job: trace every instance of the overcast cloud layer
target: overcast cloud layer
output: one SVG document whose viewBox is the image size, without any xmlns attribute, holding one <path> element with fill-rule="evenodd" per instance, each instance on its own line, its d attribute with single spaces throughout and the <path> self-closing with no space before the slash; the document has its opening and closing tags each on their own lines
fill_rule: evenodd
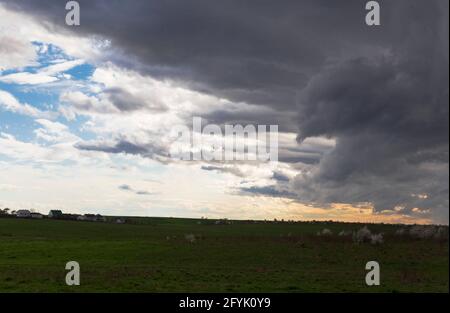
<svg viewBox="0 0 450 313">
<path fill-rule="evenodd" d="M 339 1 L 303 0 L 281 1 L 265 0 L 243 1 L 132 1 L 81 1 L 81 26 L 74 28 L 64 26 L 65 11 L 61 1 L 1 0 L 10 9 L 29 14 L 38 20 L 47 22 L 54 32 L 69 32 L 81 37 L 94 37 L 110 40 L 112 53 L 108 57 L 114 64 L 160 80 L 169 79 L 189 89 L 229 101 L 234 105 L 233 110 L 216 109 L 206 101 L 190 112 L 214 123 L 279 124 L 280 132 L 297 134 L 297 147 L 281 145 L 280 158 L 295 174 L 273 172 L 274 185 L 242 187 L 238 192 L 248 195 L 268 195 L 326 207 L 332 203 L 371 203 L 377 212 L 400 212 L 412 216 L 429 216 L 434 222 L 448 223 L 449 203 L 449 83 L 448 0 L 381 1 L 381 27 L 365 26 L 365 1 Z M 166 104 L 151 99 L 152 92 L 130 93 L 117 86 L 103 90 L 103 107 L 103 112 L 126 114 L 142 109 L 159 114 L 169 110 Z M 80 150 L 130 154 L 153 158 L 165 153 L 165 143 L 158 142 L 156 134 L 154 142 L 136 142 L 124 137 L 113 142 L 81 142 L 74 146 Z M 79 110 L 91 110 L 91 100 L 76 94 L 66 94 L 62 99 L 79 105 Z M 203 170 L 228 172 L 245 179 L 242 169 L 205 164 Z M 0 45 L 0 53 L 21 49 L 21 42 L 8 41 Z M 11 61 L 3 59 L 0 65 L 7 67 Z M 124 184 L 120 189 L 134 191 Z M 99 63 L 105 61 L 98 58 L 90 61 Z M 20 62 L 27 64 L 26 54 Z M 30 53 L 25 47 L 22 54 Z M 332 145 L 326 138 L 334 139 Z"/>
</svg>

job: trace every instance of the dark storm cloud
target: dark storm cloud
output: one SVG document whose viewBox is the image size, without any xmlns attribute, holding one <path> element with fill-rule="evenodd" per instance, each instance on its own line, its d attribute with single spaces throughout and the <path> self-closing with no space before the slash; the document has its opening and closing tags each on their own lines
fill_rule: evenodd
<svg viewBox="0 0 450 313">
<path fill-rule="evenodd" d="M 148 191 L 142 190 L 136 190 L 132 187 L 126 184 L 124 184 L 119 186 L 118 185 L 118 189 L 125 191 L 131 192 L 136 194 L 137 195 L 152 195 L 154 194 Z"/>
<path fill-rule="evenodd" d="M 297 200 L 320 203 L 339 202 L 351 203 L 372 202 L 378 211 L 401 206 L 403 212 L 414 215 L 414 208 L 430 209 L 430 217 L 436 221 L 448 223 L 449 129 L 448 65 L 448 0 L 422 1 L 381 1 L 381 27 L 369 27 L 364 24 L 365 1 L 279 1 L 265 0 L 243 1 L 136 1 L 131 5 L 123 1 L 80 1 L 82 9 L 81 26 L 74 29 L 77 33 L 102 36 L 111 39 L 112 46 L 138 63 L 119 58 L 115 61 L 154 76 L 173 79 L 195 89 L 233 100 L 266 106 L 274 110 L 273 117 L 258 110 L 253 113 L 220 111 L 208 113 L 208 120 L 220 122 L 279 122 L 281 131 L 298 130 L 299 143 L 312 135 L 336 138 L 336 146 L 330 151 L 293 151 L 304 153 L 299 156 L 292 155 L 292 148 L 280 151 L 280 161 L 310 163 L 291 183 L 289 191 L 274 187 L 247 189 L 247 193 L 289 197 L 293 191 Z M 3 1 L 64 28 L 64 8 L 60 1 L 28 1 Z M 146 153 L 148 149 L 126 144 L 119 144 L 102 150 L 108 152 Z M 123 104 L 125 109 L 139 104 Z M 101 148 L 85 146 L 89 151 Z"/>
<path fill-rule="evenodd" d="M 200 167 L 202 168 L 200 169 L 207 171 L 215 171 L 225 173 L 230 173 L 236 176 L 241 177 L 245 177 L 245 175 L 239 168 L 235 167 L 228 167 L 209 165 L 205 165 Z"/>
<path fill-rule="evenodd" d="M 367 53 L 371 46 L 384 42 L 391 45 L 394 41 L 392 37 L 385 38 L 391 30 L 370 31 L 364 24 L 364 1 L 347 1 L 333 4 L 328 1 L 308 0 L 304 1 L 292 0 L 277 2 L 270 0 L 246 1 L 239 0 L 223 1 L 194 0 L 190 1 L 134 1 L 132 5 L 123 1 L 79 1 L 81 8 L 81 26 L 74 28 L 65 26 L 64 2 L 52 0 L 34 1 L 29 0 L 13 1 L 3 0 L 12 7 L 27 11 L 54 24 L 80 34 L 99 35 L 111 39 L 113 47 L 120 48 L 129 59 L 138 58 L 141 62 L 137 69 L 161 76 L 180 80 L 192 87 L 234 100 L 275 106 L 280 110 L 293 108 L 299 90 L 305 86 L 312 74 L 329 58 L 341 56 L 349 51 L 353 54 Z"/>
<path fill-rule="evenodd" d="M 266 125 L 267 132 L 269 129 L 269 125 L 278 125 L 278 132 L 296 132 L 298 129 L 296 121 L 296 111 L 277 112 L 272 109 L 267 109 L 265 106 L 260 108 L 242 110 L 234 110 L 232 111 L 223 109 L 214 111 L 206 114 L 201 112 L 195 113 L 208 121 L 208 123 L 220 125 L 234 125 L 238 124 L 243 125 L 254 125 L 257 130 L 259 125 Z"/>
<path fill-rule="evenodd" d="M 294 193 L 283 190 L 278 189 L 276 186 L 266 186 L 260 187 L 254 186 L 252 187 L 242 187 L 239 189 L 241 194 L 247 195 L 250 194 L 261 195 L 273 197 L 293 198 L 296 198 L 296 194 Z"/>
<path fill-rule="evenodd" d="M 115 154 L 124 153 L 122 154 L 139 155 L 145 157 L 158 159 L 161 157 L 167 157 L 167 148 L 157 145 L 159 144 L 145 143 L 133 143 L 126 139 L 119 138 L 112 142 L 106 141 L 80 142 L 74 145 L 78 149 L 88 151 L 95 151 Z"/>
<path fill-rule="evenodd" d="M 314 76 L 302 92 L 299 105 L 299 140 L 313 136 L 329 136 L 337 138 L 336 148 L 322 159 L 319 168 L 309 177 L 299 176 L 296 180 L 296 189 L 300 191 L 299 198 L 329 202 L 372 202 L 377 210 L 391 209 L 396 206 L 404 207 L 403 212 L 411 212 L 415 208 L 432 208 L 434 219 L 448 222 L 448 173 L 449 115 L 448 77 L 448 39 L 443 39 L 448 33 L 448 5 L 445 11 L 441 11 L 445 5 L 441 2 L 441 6 L 430 3 L 419 13 L 417 8 L 405 6 L 403 14 L 415 14 L 416 20 L 407 24 L 413 33 L 404 33 L 405 37 L 387 53 L 370 57 L 360 57 L 327 66 Z M 419 198 L 416 194 L 427 194 L 426 199 Z"/>
<path fill-rule="evenodd" d="M 280 162 L 291 163 L 296 163 L 300 162 L 306 164 L 315 164 L 319 163 L 322 156 L 322 153 L 318 151 L 316 152 L 303 151 L 303 150 L 299 148 L 285 147 L 280 147 L 279 150 L 278 159 Z"/>
<path fill-rule="evenodd" d="M 163 103 L 159 103 L 154 101 L 145 101 L 146 99 L 142 97 L 138 97 L 125 90 L 122 88 L 110 88 L 103 91 L 103 92 L 115 107 L 122 112 L 134 111 L 144 109 L 158 112 L 159 111 L 166 111 L 167 107 Z"/>
<path fill-rule="evenodd" d="M 97 151 L 111 153 L 115 153 L 138 154 L 145 154 L 149 151 L 147 149 L 139 145 L 130 142 L 125 140 L 120 140 L 112 144 L 102 143 L 103 142 L 97 143 L 80 143 L 76 144 L 76 148 L 83 150 L 92 151 Z"/>
<path fill-rule="evenodd" d="M 118 188 L 121 190 L 129 191 L 133 189 L 128 185 L 124 184 L 125 185 L 120 185 Z"/>
<path fill-rule="evenodd" d="M 289 177 L 283 174 L 278 172 L 274 172 L 272 178 L 276 180 L 276 181 L 285 182 L 289 182 Z"/>
</svg>

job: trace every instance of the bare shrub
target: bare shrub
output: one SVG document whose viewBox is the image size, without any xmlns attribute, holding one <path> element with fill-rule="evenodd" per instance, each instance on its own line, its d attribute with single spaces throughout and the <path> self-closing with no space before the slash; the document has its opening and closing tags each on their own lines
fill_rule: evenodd
<svg viewBox="0 0 450 313">
<path fill-rule="evenodd" d="M 364 226 L 356 232 L 353 233 L 353 241 L 357 243 L 369 242 L 371 239 L 372 234 L 370 230 L 369 230 L 367 226 Z"/>
<path fill-rule="evenodd" d="M 401 229 L 396 230 L 395 235 L 400 236 L 406 235 L 408 233 L 408 229 L 404 228 L 399 228 Z"/>
<path fill-rule="evenodd" d="M 437 229 L 435 233 L 434 238 L 439 240 L 448 239 L 448 228 L 446 227 L 437 227 Z"/>
<path fill-rule="evenodd" d="M 189 242 L 190 243 L 195 243 L 196 239 L 195 235 L 193 234 L 186 234 L 185 236 L 185 240 Z"/>
<path fill-rule="evenodd" d="M 435 228 L 434 226 L 416 225 L 412 227 L 411 227 L 409 231 L 409 235 L 414 238 L 421 239 L 426 239 L 433 238 L 436 232 Z"/>
<path fill-rule="evenodd" d="M 347 231 L 343 230 L 337 235 L 340 236 L 348 236 L 352 235 L 352 232 L 351 231 Z"/>
<path fill-rule="evenodd" d="M 377 234 L 372 234 L 370 238 L 371 241 L 369 242 L 373 245 L 378 245 L 383 243 L 383 234 L 381 233 Z"/>
<path fill-rule="evenodd" d="M 332 231 L 326 228 L 324 229 L 323 230 L 318 232 L 317 235 L 320 236 L 331 236 L 333 234 Z"/>
<path fill-rule="evenodd" d="M 429 225 L 414 225 L 416 226 L 412 226 L 409 230 L 409 236 L 416 239 L 434 239 L 439 240 L 446 239 L 448 236 L 448 227 Z"/>
</svg>

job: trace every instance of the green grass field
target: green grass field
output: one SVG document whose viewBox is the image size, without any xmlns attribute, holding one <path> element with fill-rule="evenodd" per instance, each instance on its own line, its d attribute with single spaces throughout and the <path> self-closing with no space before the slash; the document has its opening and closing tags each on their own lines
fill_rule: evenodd
<svg viewBox="0 0 450 313">
<path fill-rule="evenodd" d="M 448 292 L 448 240 L 420 240 L 392 235 L 399 226 L 387 225 L 369 225 L 370 230 L 385 233 L 385 242 L 377 246 L 353 243 L 351 239 L 337 236 L 321 237 L 315 234 L 326 227 L 336 233 L 342 230 L 356 230 L 364 226 L 359 224 L 327 223 L 256 223 L 235 222 L 231 225 L 198 224 L 199 220 L 168 218 L 133 218 L 126 224 L 102 223 L 54 220 L 37 220 L 0 218 L 0 292 Z M 65 286 L 65 263 L 72 260 L 79 261 L 81 269 L 81 286 Z M 381 285 L 369 287 L 365 283 L 365 263 L 371 260 L 379 261 L 381 271 Z M 194 234 L 198 240 L 190 244 L 185 238 L 185 234 Z"/>
</svg>

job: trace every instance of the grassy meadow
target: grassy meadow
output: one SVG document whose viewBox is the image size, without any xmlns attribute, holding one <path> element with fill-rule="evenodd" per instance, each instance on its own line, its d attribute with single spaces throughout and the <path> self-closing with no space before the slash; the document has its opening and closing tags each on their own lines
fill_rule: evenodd
<svg viewBox="0 0 450 313">
<path fill-rule="evenodd" d="M 377 245 L 353 243 L 351 236 L 337 236 L 339 231 L 360 229 L 363 224 L 336 223 L 254 223 L 235 221 L 229 225 L 215 225 L 213 221 L 207 220 L 169 218 L 129 218 L 126 224 L 54 220 L 45 219 L 39 220 L 8 218 L 0 218 L 0 292 L 448 292 L 448 240 L 420 239 L 393 235 L 400 226 L 390 225 L 367 225 L 371 231 L 384 232 L 384 243 Z M 368 287 L 365 283 L 365 263 L 371 260 L 379 261 L 381 271 L 381 285 Z M 65 286 L 65 263 L 72 260 L 79 262 L 81 269 L 81 286 Z M 330 229 L 334 235 L 318 237 L 317 232 L 325 228 Z M 195 242 L 186 239 L 187 234 L 195 235 Z"/>
</svg>

